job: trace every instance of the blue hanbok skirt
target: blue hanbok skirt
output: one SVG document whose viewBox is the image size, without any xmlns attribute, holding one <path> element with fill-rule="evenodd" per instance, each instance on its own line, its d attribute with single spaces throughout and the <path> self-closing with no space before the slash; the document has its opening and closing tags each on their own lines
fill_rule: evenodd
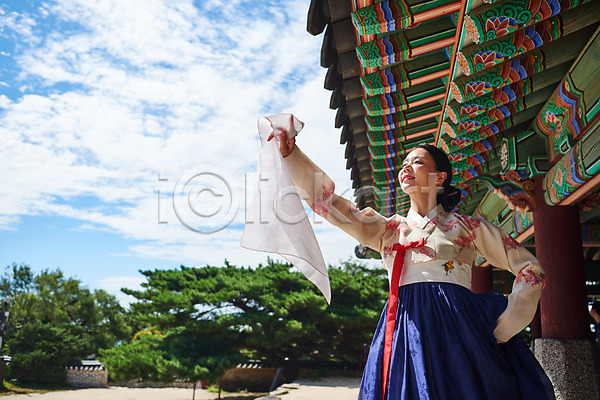
<svg viewBox="0 0 600 400">
<path fill-rule="evenodd" d="M 555 398 L 551 383 L 532 353 L 518 334 L 505 344 L 498 344 L 493 334 L 497 319 L 506 307 L 506 299 L 501 293 L 494 291 L 483 294 L 475 294 L 460 285 L 438 282 L 426 282 L 406 285 L 399 287 L 397 321 L 395 326 L 388 392 L 385 400 L 418 400 L 542 400 Z M 382 400 L 382 360 L 383 356 L 386 313 L 386 304 L 373 339 L 363 374 L 358 400 Z"/>
</svg>

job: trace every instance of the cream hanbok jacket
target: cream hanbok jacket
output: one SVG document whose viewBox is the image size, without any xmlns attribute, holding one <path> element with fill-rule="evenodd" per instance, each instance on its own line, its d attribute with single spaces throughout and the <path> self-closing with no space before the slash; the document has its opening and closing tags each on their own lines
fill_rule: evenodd
<svg viewBox="0 0 600 400">
<path fill-rule="evenodd" d="M 362 244 L 381 253 L 384 265 L 390 276 L 395 254 L 391 247 L 396 243 L 404 244 L 424 238 L 426 246 L 407 250 L 399 285 L 405 285 L 418 282 L 449 282 L 471 289 L 471 270 L 477 253 L 496 267 L 510 271 L 516 276 L 506 309 L 498 319 L 494 334 L 497 339 L 505 342 L 526 327 L 534 317 L 544 281 L 544 272 L 537 259 L 504 231 L 483 219 L 447 212 L 439 205 L 423 217 L 411 209 L 406 216 L 395 215 L 385 218 L 370 208 L 359 210 L 349 201 L 334 194 L 335 185 L 332 180 L 297 147 L 284 160 L 298 192 L 315 212 L 352 236 Z"/>
</svg>

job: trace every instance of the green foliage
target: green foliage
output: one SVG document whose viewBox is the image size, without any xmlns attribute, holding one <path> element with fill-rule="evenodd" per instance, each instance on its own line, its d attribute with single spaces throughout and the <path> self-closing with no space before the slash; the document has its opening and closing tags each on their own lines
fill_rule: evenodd
<svg viewBox="0 0 600 400">
<path fill-rule="evenodd" d="M 329 268 L 329 275 L 332 288 L 332 303 L 329 309 L 329 317 L 336 328 L 328 352 L 338 358 L 358 361 L 363 355 L 363 345 L 370 343 L 386 300 L 389 286 L 386 272 L 382 269 L 372 270 L 360 264 L 345 262 L 341 268 Z"/>
<path fill-rule="evenodd" d="M 0 278 L 0 296 L 10 296 L 9 318 L 5 333 L 6 351 L 13 358 L 9 367 L 11 378 L 40 382 L 59 382 L 64 376 L 64 368 L 71 359 L 81 358 L 98 353 L 99 349 L 112 347 L 120 340 L 127 338 L 131 334 L 124 311 L 115 297 L 101 290 L 92 291 L 82 286 L 79 280 L 65 277 L 60 270 L 45 270 L 35 276 L 28 265 L 12 264 Z"/>
<path fill-rule="evenodd" d="M 165 373 L 158 367 L 165 364 L 166 352 L 160 348 L 162 341 L 162 335 L 149 331 L 144 334 L 138 335 L 136 339 L 126 345 L 120 345 L 109 349 L 101 350 L 101 354 L 103 361 L 109 372 L 110 378 L 114 380 L 137 379 L 156 381 L 161 381 L 162 374 Z"/>
<path fill-rule="evenodd" d="M 81 355 L 86 346 L 82 336 L 83 331 L 80 327 L 66 326 L 55 326 L 48 323 L 34 321 L 20 328 L 9 342 L 10 354 L 15 354 L 9 366 L 11 378 L 24 382 L 53 383 L 63 383 L 65 378 L 65 367 L 71 359 Z"/>
<path fill-rule="evenodd" d="M 127 313 L 122 309 L 114 297 L 101 290 L 91 291 L 81 285 L 80 280 L 64 277 L 60 270 L 46 270 L 35 276 L 27 265 L 12 265 L 0 279 L 0 295 L 11 296 L 11 313 L 6 332 L 6 350 L 13 358 L 10 368 L 10 376 L 23 381 L 60 382 L 64 380 L 64 366 L 71 360 L 99 352 L 113 380 L 138 379 L 153 381 L 171 381 L 175 378 L 215 381 L 227 369 L 248 357 L 265 359 L 275 365 L 282 365 L 285 360 L 310 359 L 340 359 L 356 362 L 362 355 L 362 345 L 369 342 L 385 300 L 387 281 L 383 272 L 348 262 L 329 270 L 332 292 L 332 304 L 328 306 L 320 292 L 291 265 L 269 261 L 267 265 L 260 265 L 256 268 L 239 268 L 226 262 L 223 267 L 188 268 L 183 266 L 176 270 L 151 270 L 141 271 L 147 280 L 138 291 L 127 289 L 122 290 L 138 299 Z"/>
<path fill-rule="evenodd" d="M 225 371 L 244 359 L 236 347 L 240 342 L 241 336 L 239 332 L 223 326 L 218 321 L 202 320 L 190 323 L 185 326 L 172 329 L 163 341 L 164 347 L 177 360 L 182 371 L 178 376 L 182 378 L 187 378 L 193 381 L 205 379 L 214 383 Z"/>
<path fill-rule="evenodd" d="M 241 354 L 233 349 L 235 340 L 238 335 L 221 332 L 217 323 L 206 320 L 171 329 L 165 335 L 150 329 L 146 329 L 137 333 L 129 343 L 123 343 L 113 348 L 101 351 L 101 356 L 112 380 L 142 379 L 140 380 L 172 382 L 175 378 L 187 379 L 191 381 L 206 380 L 213 382 L 227 370 L 237 363 L 242 360 Z"/>
<path fill-rule="evenodd" d="M 386 278 L 382 273 L 356 264 L 344 263 L 341 268 L 330 268 L 333 304 L 329 307 L 316 288 L 290 265 L 270 261 L 266 266 L 260 265 L 256 269 L 235 267 L 226 262 L 224 267 L 187 268 L 183 266 L 178 270 L 149 270 L 140 272 L 148 279 L 141 290 L 122 290 L 139 300 L 130 306 L 137 319 L 164 332 L 183 327 L 187 330 L 194 326 L 196 337 L 206 333 L 211 325 L 220 328 L 217 334 L 227 342 L 234 344 L 237 350 L 247 349 L 256 357 L 265 359 L 278 366 L 288 359 L 306 358 L 358 360 L 362 355 L 362 345 L 369 342 L 385 300 Z M 190 368 L 195 362 L 211 371 L 211 367 L 200 363 L 197 359 L 191 358 L 185 364 Z M 181 339 L 185 346 L 191 346 L 191 339 Z M 226 346 L 220 354 L 225 354 Z"/>
</svg>

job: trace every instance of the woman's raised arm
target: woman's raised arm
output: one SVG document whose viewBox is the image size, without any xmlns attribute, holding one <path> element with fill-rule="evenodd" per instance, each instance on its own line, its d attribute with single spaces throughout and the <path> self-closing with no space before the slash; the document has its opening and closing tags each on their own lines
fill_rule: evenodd
<svg viewBox="0 0 600 400">
<path fill-rule="evenodd" d="M 494 335 L 501 341 L 507 341 L 527 326 L 534 317 L 543 286 L 544 280 L 544 271 L 536 258 L 519 243 L 501 229 L 486 221 L 470 217 L 463 217 L 463 221 L 471 226 L 474 244 L 478 252 L 496 267 L 510 271 L 516 276 L 511 293 L 508 298 L 508 306 L 498 319 Z"/>
<path fill-rule="evenodd" d="M 279 138 L 279 148 L 287 168 L 300 196 L 304 199 L 313 211 L 334 225 L 340 228 L 364 245 L 378 251 L 381 251 L 381 239 L 385 229 L 386 219 L 370 207 L 359 211 L 353 203 L 335 194 L 335 183 L 296 146 L 294 137 L 288 139 L 285 133 L 280 133 Z M 274 139 L 273 133 L 268 140 Z"/>
</svg>

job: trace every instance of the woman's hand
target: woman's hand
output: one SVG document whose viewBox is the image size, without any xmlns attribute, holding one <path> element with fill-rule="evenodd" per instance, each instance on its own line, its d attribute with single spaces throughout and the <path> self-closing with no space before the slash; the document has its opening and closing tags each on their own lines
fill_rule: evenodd
<svg viewBox="0 0 600 400">
<path fill-rule="evenodd" d="M 282 131 L 277 134 L 279 138 L 279 149 L 281 154 L 283 158 L 285 158 L 290 155 L 293 151 L 295 147 L 295 137 L 288 138 L 285 132 Z M 275 131 L 268 137 L 267 141 L 272 140 L 275 136 Z"/>
</svg>

